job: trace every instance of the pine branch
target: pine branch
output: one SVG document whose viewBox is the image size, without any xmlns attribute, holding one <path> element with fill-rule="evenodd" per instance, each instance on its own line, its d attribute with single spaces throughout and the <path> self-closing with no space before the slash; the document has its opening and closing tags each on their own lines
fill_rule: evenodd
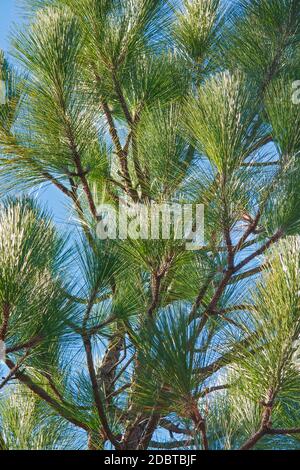
<svg viewBox="0 0 300 470">
<path fill-rule="evenodd" d="M 267 400 L 268 399 L 267 403 L 261 403 L 264 407 L 260 428 L 240 447 L 240 450 L 249 450 L 253 448 L 259 440 L 267 434 L 270 427 L 272 410 L 274 403 L 275 395 L 276 395 L 272 388 L 268 392 Z"/>
<path fill-rule="evenodd" d="M 190 439 L 185 441 L 183 440 L 178 441 L 160 442 L 151 440 L 150 443 L 150 448 L 161 449 L 165 450 L 170 449 L 182 449 L 193 446 L 195 445 L 195 441 L 194 439 Z"/>
<path fill-rule="evenodd" d="M 109 395 L 106 397 L 107 399 L 108 400 L 121 394 L 125 391 L 129 389 L 132 385 L 131 383 L 127 383 L 118 389 L 114 391 Z"/>
<path fill-rule="evenodd" d="M 176 425 L 167 419 L 164 418 L 160 420 L 159 425 L 169 431 L 169 432 L 178 434 L 187 435 L 189 436 L 193 433 L 190 430 L 182 428 L 181 427 Z"/>
<path fill-rule="evenodd" d="M 71 194 L 71 195 L 75 208 L 75 209 L 80 221 L 81 227 L 85 235 L 88 242 L 92 249 L 95 249 L 95 244 L 94 240 L 84 216 L 84 212 L 79 199 L 77 192 L 77 188 L 75 184 L 71 178 L 70 181 L 72 189 Z"/>
<path fill-rule="evenodd" d="M 101 399 L 99 390 L 98 385 L 97 377 L 93 359 L 92 348 L 90 337 L 87 333 L 87 327 L 90 316 L 97 294 L 97 289 L 95 288 L 91 293 L 89 302 L 83 319 L 82 330 L 82 337 L 86 354 L 87 364 L 93 392 L 94 399 L 100 421 L 103 427 L 105 437 L 110 440 L 117 450 L 119 447 L 119 443 L 113 434 L 108 423 L 105 410 Z"/>
<path fill-rule="evenodd" d="M 237 254 L 242 248 L 249 237 L 250 235 L 254 233 L 257 227 L 261 216 L 261 212 L 259 210 L 255 218 L 251 224 L 250 224 L 237 244 L 234 250 L 234 253 Z"/>
<path fill-rule="evenodd" d="M 201 289 L 195 301 L 189 314 L 189 321 L 191 322 L 195 319 L 197 312 L 198 308 L 199 308 L 204 297 L 213 279 L 213 276 L 211 275 Z"/>
<path fill-rule="evenodd" d="M 90 377 L 92 385 L 93 394 L 100 421 L 103 427 L 104 433 L 107 439 L 114 445 L 116 449 L 120 449 L 120 444 L 115 437 L 112 432 L 108 423 L 106 415 L 101 399 L 99 391 L 92 353 L 92 349 L 90 340 L 86 336 L 84 339 L 84 345 L 87 359 L 87 363 Z"/>
<path fill-rule="evenodd" d="M 42 171 L 42 176 L 45 178 L 55 186 L 64 194 L 68 197 L 71 198 L 72 198 L 72 192 L 66 187 L 62 184 L 48 172 L 44 171 L 43 173 Z"/>
<path fill-rule="evenodd" d="M 152 318 L 154 312 L 159 305 L 161 286 L 163 280 L 168 273 L 171 267 L 174 258 L 174 254 L 169 254 L 166 258 L 164 262 L 159 269 L 152 273 L 151 278 L 151 291 L 152 297 L 151 304 L 148 310 L 147 315 Z"/>
<path fill-rule="evenodd" d="M 138 446 L 138 450 L 146 450 L 148 447 L 154 433 L 159 423 L 160 419 L 160 415 L 155 412 L 155 410 L 154 409 L 152 415 L 148 421 L 142 436 L 139 442 Z"/>
<path fill-rule="evenodd" d="M 121 86 L 117 77 L 117 73 L 115 68 L 113 68 L 112 71 L 112 77 L 115 90 L 116 93 L 126 119 L 129 126 L 131 127 L 133 123 L 133 120 L 124 96 L 122 90 Z"/>
<path fill-rule="evenodd" d="M 36 335 L 31 339 L 23 343 L 20 343 L 12 347 L 6 349 L 6 352 L 7 354 L 17 352 L 21 350 L 22 349 L 26 349 L 34 347 L 42 341 L 42 337 L 40 335 Z"/>
<path fill-rule="evenodd" d="M 234 362 L 235 358 L 236 351 L 238 351 L 243 348 L 250 346 L 252 342 L 255 337 L 255 332 L 251 335 L 241 341 L 236 343 L 232 349 L 224 354 L 224 355 L 217 359 L 212 363 L 207 366 L 198 368 L 197 367 L 194 371 L 195 374 L 198 374 L 206 378 L 207 377 L 213 374 L 230 363 Z"/>
<path fill-rule="evenodd" d="M 300 428 L 275 428 L 271 429 L 267 429 L 266 433 L 270 435 L 288 435 L 299 434 L 300 432 Z"/>
<path fill-rule="evenodd" d="M 88 202 L 91 213 L 96 221 L 97 219 L 97 210 L 93 198 L 83 167 L 82 168 L 81 158 L 78 152 L 73 132 L 68 120 L 66 118 L 66 129 L 67 137 L 69 141 L 70 148 L 75 165 L 77 169 L 78 175 L 80 175 L 80 179 L 82 183 L 84 192 L 85 192 Z"/>
<path fill-rule="evenodd" d="M 248 264 L 253 260 L 259 256 L 263 254 L 275 243 L 281 238 L 284 236 L 284 232 L 282 229 L 278 229 L 276 233 L 259 249 L 250 255 L 242 261 L 235 267 L 234 272 L 238 272 L 240 270 Z"/>
<path fill-rule="evenodd" d="M 267 135 L 262 138 L 252 146 L 250 148 L 245 158 L 247 158 L 252 154 L 257 151 L 262 147 L 268 144 L 269 143 L 273 142 L 274 139 L 272 135 Z M 260 166 L 260 164 L 253 163 L 243 163 L 242 166 Z M 278 162 L 272 162 L 270 163 L 262 163 L 261 165 L 267 166 L 269 165 L 278 164 Z"/>
<path fill-rule="evenodd" d="M 20 358 L 16 364 L 10 371 L 8 374 L 0 384 L 0 389 L 1 389 L 14 377 L 16 373 L 19 369 L 22 364 L 26 359 L 28 357 L 29 351 L 30 350 L 27 350 L 24 355 Z M 6 353 L 7 355 L 7 350 Z"/>
<path fill-rule="evenodd" d="M 227 390 L 230 386 L 229 384 L 226 384 L 222 385 L 214 386 L 206 388 L 203 392 L 199 393 L 199 398 L 202 398 L 208 395 L 217 391 Z"/>
<path fill-rule="evenodd" d="M 243 167 L 252 168 L 264 168 L 281 165 L 279 161 L 270 161 L 268 162 L 257 162 L 243 163 L 242 165 Z"/>
<path fill-rule="evenodd" d="M 194 423 L 196 433 L 200 433 L 202 441 L 203 449 L 205 450 L 209 450 L 209 445 L 207 436 L 206 423 L 205 419 L 202 416 L 198 408 L 197 403 L 195 403 L 191 410 L 190 415 L 190 417 Z"/>
<path fill-rule="evenodd" d="M 281 238 L 284 234 L 283 230 L 279 229 L 261 248 L 257 250 L 242 261 L 238 265 L 231 268 L 227 268 L 224 273 L 223 278 L 216 290 L 214 295 L 211 301 L 207 307 L 202 317 L 198 327 L 198 334 L 202 331 L 206 324 L 210 315 L 215 315 L 217 305 L 225 289 L 232 279 L 233 274 L 234 274 L 251 262 L 253 260 L 264 253 L 269 248 Z M 255 274 L 263 268 L 256 268 L 250 272 L 239 275 L 244 277 Z"/>
<path fill-rule="evenodd" d="M 0 340 L 3 341 L 4 341 L 7 333 L 9 323 L 10 311 L 10 305 L 6 302 L 5 301 L 3 307 L 2 320 L 2 324 L 0 327 Z"/>
<path fill-rule="evenodd" d="M 247 279 L 260 273 L 266 270 L 268 266 L 268 264 L 266 263 L 261 266 L 259 266 L 249 270 L 237 275 L 233 276 L 232 277 L 229 282 L 229 284 L 235 284 L 240 281 L 246 279 Z"/>
<path fill-rule="evenodd" d="M 32 379 L 22 371 L 16 370 L 15 369 L 16 365 L 10 359 L 6 359 L 6 364 L 11 370 L 15 370 L 15 375 L 18 380 L 25 385 L 35 394 L 44 401 L 50 406 L 61 416 L 76 426 L 88 432 L 89 428 L 85 423 L 74 417 L 72 413 L 66 408 L 63 406 L 56 400 L 52 397 L 41 387 L 35 383 L 34 383 Z"/>
</svg>

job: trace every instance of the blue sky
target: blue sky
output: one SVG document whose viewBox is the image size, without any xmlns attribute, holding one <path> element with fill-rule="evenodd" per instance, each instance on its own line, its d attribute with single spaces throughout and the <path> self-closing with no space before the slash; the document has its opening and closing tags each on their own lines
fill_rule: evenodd
<svg viewBox="0 0 300 470">
<path fill-rule="evenodd" d="M 10 49 L 9 42 L 9 34 L 13 28 L 13 23 L 21 23 L 21 18 L 19 6 L 20 6 L 20 0 L 0 0 L 0 48 L 8 54 Z M 52 187 L 47 189 L 43 188 L 39 188 L 36 193 L 40 201 L 44 204 L 46 204 L 54 216 L 55 222 L 61 226 L 65 225 L 67 215 L 64 206 L 64 198 L 56 188 Z"/>
<path fill-rule="evenodd" d="M 18 19 L 18 15 L 17 0 L 1 0 L 0 3 L 0 47 L 6 51 L 8 50 L 9 46 L 8 40 L 7 40 L 9 32 L 13 22 L 16 22 Z"/>
</svg>

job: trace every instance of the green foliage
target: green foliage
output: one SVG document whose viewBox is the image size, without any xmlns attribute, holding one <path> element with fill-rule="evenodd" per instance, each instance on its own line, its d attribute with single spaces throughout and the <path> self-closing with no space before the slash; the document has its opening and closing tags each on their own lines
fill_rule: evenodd
<svg viewBox="0 0 300 470">
<path fill-rule="evenodd" d="M 32 342 L 36 345 L 34 354 L 30 354 L 29 363 L 38 367 L 49 367 L 53 362 L 57 364 L 57 357 L 59 345 L 58 340 L 67 333 L 67 323 L 72 311 L 66 300 L 62 290 L 62 275 L 67 265 L 68 254 L 65 241 L 58 237 L 48 215 L 40 211 L 34 202 L 24 199 L 19 201 L 9 200 L 1 209 L 0 217 L 1 221 L 0 246 L 1 267 L 0 282 L 1 322 L 5 324 L 6 314 L 8 318 L 8 323 L 5 334 L 7 348 L 12 348 L 17 354 L 23 349 L 20 345 Z"/>
<path fill-rule="evenodd" d="M 229 26 L 228 38 L 223 42 L 223 49 L 226 49 L 225 59 L 229 58 L 229 64 L 237 66 L 246 72 L 253 81 L 254 86 L 264 89 L 268 86 L 269 82 L 285 71 L 292 65 L 294 49 L 298 47 L 299 41 L 299 31 L 300 21 L 298 4 L 296 0 L 255 0 L 253 1 L 243 0 L 239 2 L 241 9 L 237 8 L 235 13 L 231 19 L 232 26 Z"/>
<path fill-rule="evenodd" d="M 294 104 L 291 98 L 291 90 L 293 90 L 293 81 L 287 76 L 273 82 L 269 88 L 266 97 L 266 110 L 268 114 L 269 121 L 272 126 L 273 132 L 277 137 L 281 158 L 287 160 L 293 156 L 298 154 L 300 147 L 300 137 L 299 130 L 300 116 L 299 107 Z"/>
<path fill-rule="evenodd" d="M 55 417 L 48 408 L 31 393 L 20 388 L 16 390 L 13 394 L 1 400 L 0 408 L 1 412 L 0 431 L 6 447 L 9 450 L 47 450 L 68 449 L 79 450 L 82 446 L 80 439 L 74 433 L 67 422 L 63 422 Z"/>
<path fill-rule="evenodd" d="M 176 12 L 177 20 L 173 32 L 177 47 L 186 59 L 190 67 L 194 67 L 194 70 L 197 75 L 197 81 L 211 72 L 216 68 L 217 62 L 217 51 L 222 40 L 226 7 L 222 6 L 220 0 L 198 1 L 184 0 L 182 11 Z"/>
<path fill-rule="evenodd" d="M 200 152 L 205 154 L 221 174 L 231 175 L 236 168 L 242 163 L 247 156 L 250 147 L 255 143 L 259 136 L 258 130 L 251 139 L 247 138 L 252 126 L 256 110 L 256 104 L 252 94 L 241 75 L 231 75 L 225 71 L 209 80 L 199 90 L 198 97 L 187 100 L 186 112 L 187 128 L 192 140 L 198 143 Z"/>
<path fill-rule="evenodd" d="M 293 416 L 293 427 L 297 427 L 300 423 L 295 414 L 299 401 L 299 335 L 300 331 L 299 302 L 299 239 L 291 238 L 280 243 L 277 249 L 270 253 L 268 272 L 258 284 L 257 288 L 253 293 L 255 308 L 251 313 L 247 327 L 249 336 L 255 331 L 251 344 L 251 350 L 256 352 L 249 352 L 249 348 L 242 348 L 236 352 L 235 363 L 230 373 L 233 386 L 229 393 L 231 412 L 237 421 L 242 420 L 241 427 L 238 433 L 253 432 L 259 425 L 263 403 L 268 401 L 271 390 L 276 397 L 276 403 L 273 408 L 272 423 L 275 428 L 285 427 L 287 415 Z M 289 445 L 299 447 L 296 442 Z"/>
</svg>

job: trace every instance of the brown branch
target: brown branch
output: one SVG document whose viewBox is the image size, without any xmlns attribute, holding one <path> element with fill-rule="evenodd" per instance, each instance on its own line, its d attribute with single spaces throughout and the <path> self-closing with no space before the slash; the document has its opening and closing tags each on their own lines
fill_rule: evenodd
<svg viewBox="0 0 300 470">
<path fill-rule="evenodd" d="M 6 377 L 2 382 L 0 385 L 0 389 L 2 389 L 15 375 L 19 368 L 27 357 L 29 353 L 29 351 L 26 351 L 26 352 L 17 363 L 10 371 Z"/>
<path fill-rule="evenodd" d="M 127 355 L 127 349 L 125 336 L 124 338 L 122 334 L 122 336 L 120 339 L 120 341 L 122 341 L 124 346 L 124 350 L 123 354 L 119 359 L 119 360 L 112 364 L 110 368 L 109 370 L 108 368 L 108 374 L 111 374 L 112 372 L 116 373 L 115 372 L 118 366 L 122 364 L 122 362 L 126 359 Z M 120 344 L 120 353 L 122 348 Z"/>
<path fill-rule="evenodd" d="M 10 348 L 7 348 L 6 351 L 7 354 L 17 352 L 22 349 L 29 348 L 31 348 L 37 345 L 42 339 L 43 338 L 39 335 L 36 335 L 36 336 L 26 342 L 22 343 L 20 343 Z"/>
<path fill-rule="evenodd" d="M 81 162 L 81 158 L 77 149 L 72 129 L 68 120 L 66 118 L 66 130 L 67 136 L 69 143 L 70 148 L 74 162 L 77 169 L 78 175 L 80 175 L 80 179 L 82 183 L 84 192 L 85 192 L 88 202 L 90 210 L 95 220 L 97 220 L 97 210 L 93 198 L 85 173 L 84 169 Z"/>
<path fill-rule="evenodd" d="M 133 120 L 124 96 L 119 82 L 117 76 L 116 71 L 113 67 L 112 72 L 112 78 L 115 90 L 116 93 L 122 109 L 129 126 L 132 126 L 133 122 Z"/>
<path fill-rule="evenodd" d="M 278 71 L 280 63 L 281 56 L 282 56 L 287 45 L 287 41 L 288 31 L 286 30 L 282 36 L 282 40 L 279 44 L 279 47 L 274 58 L 273 59 L 271 64 L 268 70 L 265 78 L 263 82 L 262 81 L 261 92 L 262 97 L 265 93 L 269 85 L 275 76 Z"/>
<path fill-rule="evenodd" d="M 7 333 L 9 321 L 10 311 L 10 306 L 6 301 L 3 305 L 3 315 L 2 324 L 0 328 L 0 340 L 3 341 L 5 340 L 5 337 Z"/>
<path fill-rule="evenodd" d="M 128 134 L 123 150 L 123 152 L 127 155 L 128 155 L 130 144 L 130 143 L 132 139 L 133 131 L 130 131 Z"/>
<path fill-rule="evenodd" d="M 168 255 L 165 261 L 161 267 L 151 274 L 151 289 L 152 297 L 151 304 L 149 308 L 147 313 L 149 317 L 152 317 L 154 312 L 159 304 L 161 288 L 162 281 L 167 274 L 171 266 L 172 262 L 174 258 L 174 254 L 170 254 L 172 255 Z"/>
<path fill-rule="evenodd" d="M 113 142 L 116 149 L 117 154 L 120 159 L 121 167 L 124 172 L 124 175 L 128 180 L 129 174 L 127 166 L 127 161 L 126 159 L 124 160 L 125 155 L 115 126 L 111 112 L 107 103 L 105 100 L 102 100 L 101 104 L 108 124 L 111 137 Z"/>
<path fill-rule="evenodd" d="M 267 403 L 261 403 L 264 407 L 260 428 L 240 447 L 240 450 L 249 450 L 253 448 L 259 440 L 267 434 L 269 429 L 270 429 L 272 409 L 274 404 L 275 393 L 271 388 L 268 392 Z"/>
<path fill-rule="evenodd" d="M 159 302 L 159 297 L 162 279 L 155 273 L 154 272 L 151 276 L 151 285 L 152 299 L 151 304 L 147 312 L 150 317 L 152 317 L 155 310 Z"/>
<path fill-rule="evenodd" d="M 102 425 L 104 430 L 105 436 L 115 447 L 117 449 L 119 448 L 120 444 L 111 431 L 107 420 L 105 412 L 100 395 L 99 390 L 97 376 L 95 368 L 94 363 L 92 352 L 92 348 L 90 338 L 90 334 L 88 333 L 87 326 L 95 299 L 97 295 L 97 289 L 94 289 L 91 294 L 87 309 L 84 316 L 82 330 L 82 337 L 85 349 L 89 373 L 92 386 L 93 394 L 95 403 L 100 421 Z"/>
<path fill-rule="evenodd" d="M 198 330 L 201 331 L 205 325 L 211 312 L 215 312 L 217 304 L 227 285 L 233 274 L 234 270 L 235 269 L 231 268 L 226 271 L 221 282 L 220 283 L 210 303 L 208 306 L 206 311 L 202 318 L 202 320 L 200 323 Z"/>
<path fill-rule="evenodd" d="M 266 262 L 265 264 L 249 270 L 237 275 L 233 276 L 232 277 L 229 282 L 229 284 L 233 284 L 239 281 L 246 279 L 262 272 L 267 269 L 268 266 Z"/>
<path fill-rule="evenodd" d="M 89 171 L 89 169 L 84 170 L 84 172 L 83 173 L 75 172 L 70 171 L 69 169 L 65 167 L 64 170 L 67 175 L 67 176 L 72 178 L 77 177 L 82 178 L 80 177 L 88 175 Z"/>
<path fill-rule="evenodd" d="M 234 250 L 235 255 L 237 253 L 238 253 L 245 243 L 250 235 L 255 231 L 259 222 L 261 216 L 261 212 L 259 211 L 258 211 L 256 216 L 252 223 L 250 224 L 249 225 L 247 229 L 239 241 Z"/>
<path fill-rule="evenodd" d="M 224 209 L 223 217 L 223 233 L 226 245 L 228 270 L 232 270 L 234 267 L 234 259 L 235 253 L 233 249 L 233 247 L 230 230 L 231 230 L 230 223 L 230 219 L 227 202 L 226 195 L 224 188 L 222 188 L 223 197 L 222 195 L 222 197 Z M 222 186 L 226 184 L 226 179 L 225 177 Z"/>
<path fill-rule="evenodd" d="M 271 161 L 269 162 L 257 162 L 243 163 L 242 166 L 245 167 L 252 168 L 250 167 L 266 168 L 264 167 L 276 166 L 280 164 L 280 162 L 278 161 Z"/>
<path fill-rule="evenodd" d="M 216 306 L 218 302 L 232 275 L 233 271 L 231 270 L 225 272 L 224 276 L 215 293 L 210 303 L 203 314 L 200 322 L 197 328 L 198 335 L 200 334 L 207 322 L 210 316 L 216 314 Z M 199 302 L 199 306 L 202 300 L 200 295 L 199 295 L 196 302 L 193 307 L 191 312 L 189 316 L 191 322 L 194 318 L 194 314 L 192 317 L 191 313 L 196 312 L 195 307 Z"/>
<path fill-rule="evenodd" d="M 240 348 L 244 348 L 251 345 L 252 340 L 255 339 L 255 333 L 235 344 L 233 348 L 222 356 L 217 359 L 212 363 L 207 366 L 195 369 L 194 373 L 197 373 L 206 377 L 207 377 L 216 372 L 223 367 L 231 363 L 236 357 L 236 353 Z"/>
<path fill-rule="evenodd" d="M 122 147 L 115 125 L 113 119 L 111 112 L 108 105 L 105 100 L 102 100 L 102 107 L 109 127 L 109 131 L 116 150 L 117 155 L 119 160 L 122 173 L 122 176 L 124 180 L 126 191 L 135 202 L 139 199 L 136 190 L 132 189 L 132 185 L 128 166 L 127 155 Z"/>
<path fill-rule="evenodd" d="M 162 449 L 180 449 L 193 446 L 195 443 L 194 439 L 189 439 L 185 441 L 181 440 L 182 441 L 161 442 L 155 441 L 150 441 L 150 446 L 151 448 Z"/>
<path fill-rule="evenodd" d="M 258 242 L 257 239 L 258 238 L 254 238 L 250 240 L 249 240 L 242 245 L 240 249 L 240 250 L 244 250 L 252 246 Z"/>
<path fill-rule="evenodd" d="M 254 259 L 267 251 L 267 249 L 279 240 L 284 235 L 284 231 L 282 229 L 278 229 L 276 233 L 259 249 L 250 255 L 241 262 L 235 267 L 234 272 L 236 272 L 243 268 L 245 266 Z"/>
<path fill-rule="evenodd" d="M 211 275 L 201 289 L 193 305 L 189 315 L 189 320 L 191 323 L 194 319 L 196 315 L 197 311 L 200 306 L 203 299 L 212 281 L 213 277 Z"/>
<path fill-rule="evenodd" d="M 261 248 L 257 250 L 242 261 L 236 266 L 232 268 L 228 268 L 224 273 L 223 278 L 216 291 L 211 301 L 203 315 L 199 324 L 198 329 L 198 334 L 202 331 L 206 324 L 210 315 L 214 315 L 216 312 L 216 308 L 219 301 L 225 289 L 232 279 L 233 274 L 237 272 L 257 257 L 261 255 L 271 246 L 279 240 L 284 234 L 283 230 L 279 229 Z M 252 270 L 251 275 L 252 275 L 258 272 L 263 268 L 259 267 Z M 241 274 L 239 277 L 243 276 L 244 279 L 250 272 Z"/>
<path fill-rule="evenodd" d="M 46 386 L 49 386 L 54 393 L 60 400 L 64 405 L 68 406 L 68 402 L 64 399 L 63 395 L 59 390 L 56 385 L 50 373 L 49 372 L 41 371 L 42 376 L 46 378 L 47 380 Z M 89 410 L 92 408 L 90 407 L 78 406 L 78 409 L 85 410 Z"/>
<path fill-rule="evenodd" d="M 291 429 L 285 428 L 280 428 L 276 429 L 276 428 L 274 429 L 267 429 L 266 433 L 270 435 L 286 435 L 299 434 L 300 432 L 300 428 L 289 428 Z"/>
<path fill-rule="evenodd" d="M 65 296 L 70 300 L 71 300 L 77 303 L 84 305 L 88 304 L 89 300 L 79 297 L 76 296 L 71 294 L 66 291 L 64 291 Z M 103 294 L 101 297 L 97 297 L 94 302 L 94 304 L 98 304 L 111 298 L 111 293 L 105 293 L 107 294 Z"/>
<path fill-rule="evenodd" d="M 146 450 L 148 447 L 155 430 L 160 420 L 160 415 L 156 413 L 155 414 L 155 410 L 152 415 L 148 421 L 144 431 L 143 435 L 140 440 L 138 445 L 138 449 L 136 450 Z"/>
<path fill-rule="evenodd" d="M 88 182 L 85 176 L 82 176 L 81 179 L 83 185 L 83 189 L 87 197 L 90 210 L 95 220 L 98 220 L 98 216 L 97 211 L 91 190 L 90 190 Z"/>
<path fill-rule="evenodd" d="M 63 118 L 66 137 L 68 141 L 68 146 L 71 153 L 72 158 L 77 170 L 77 174 L 78 174 L 82 183 L 84 192 L 85 192 L 88 202 L 90 210 L 96 221 L 97 219 L 97 212 L 96 208 L 90 188 L 88 182 L 86 178 L 86 173 L 82 165 L 81 158 L 76 144 L 76 140 L 68 114 L 64 97 L 62 90 L 58 90 L 59 92 L 59 100 L 61 108 L 63 114 Z M 73 188 L 69 195 L 73 198 Z M 69 180 L 72 181 L 72 179 L 69 174 Z M 60 189 L 63 190 L 63 188 Z"/>
<path fill-rule="evenodd" d="M 100 421 L 103 427 L 104 432 L 106 437 L 115 447 L 117 450 L 120 446 L 120 443 L 116 439 L 111 430 L 109 426 L 99 392 L 97 380 L 96 373 L 93 360 L 91 343 L 89 338 L 85 337 L 84 340 L 84 345 L 86 354 L 88 369 L 91 381 L 94 399 Z"/>
<path fill-rule="evenodd" d="M 205 450 L 209 450 L 209 446 L 207 437 L 206 426 L 206 422 L 204 418 L 202 416 L 198 408 L 197 403 L 194 403 L 190 411 L 190 417 L 194 423 L 196 433 L 200 433 L 202 439 L 203 449 Z"/>
<path fill-rule="evenodd" d="M 126 363 L 121 369 L 115 376 L 111 383 L 110 387 L 112 387 L 122 375 L 133 361 L 135 359 L 135 355 L 133 355 Z"/>
<path fill-rule="evenodd" d="M 120 165 L 123 179 L 124 179 L 126 191 L 134 201 L 138 201 L 139 197 L 137 191 L 133 188 L 128 165 L 127 156 L 129 145 L 130 140 L 132 136 L 128 137 L 127 141 L 123 150 L 118 134 L 117 130 L 115 126 L 113 117 L 108 104 L 103 97 L 101 100 L 101 106 L 107 121 L 111 138 L 116 150 Z M 132 118 L 129 111 L 120 86 L 114 71 L 113 72 L 113 79 L 117 94 L 124 113 L 128 121 L 128 122 L 132 123 Z M 95 70 L 94 72 L 97 83 L 101 84 L 101 78 Z"/>
<path fill-rule="evenodd" d="M 255 433 L 254 433 L 248 441 L 240 447 L 240 450 L 248 450 L 252 449 L 255 445 L 262 437 L 266 435 L 266 429 L 262 428 L 261 428 Z"/>
<path fill-rule="evenodd" d="M 199 398 L 203 398 L 208 395 L 208 394 L 213 393 L 217 391 L 225 390 L 231 387 L 230 386 L 229 384 L 225 384 L 223 385 L 213 386 L 205 389 L 203 392 L 199 393 Z"/>
<path fill-rule="evenodd" d="M 246 156 L 250 156 L 253 153 L 258 150 L 263 146 L 267 145 L 269 143 L 273 142 L 273 140 L 274 140 L 272 135 L 267 135 L 261 139 L 252 146 L 247 153 L 248 155 Z M 247 166 L 250 164 L 246 163 L 243 163 L 242 166 Z"/>
<path fill-rule="evenodd" d="M 106 319 L 108 320 L 106 320 L 101 323 L 90 328 L 87 328 L 86 330 L 86 334 L 90 337 L 98 333 L 99 331 L 100 330 L 107 326 L 116 321 L 116 317 L 115 315 L 111 315 L 111 316 Z"/>
<path fill-rule="evenodd" d="M 126 390 L 132 386 L 132 384 L 131 383 L 127 383 L 125 384 L 121 387 L 118 389 L 114 391 L 109 395 L 108 394 L 107 399 L 110 399 L 116 396 L 117 396 L 122 393 Z"/>
<path fill-rule="evenodd" d="M 116 439 L 111 430 L 108 423 L 105 412 L 100 395 L 94 363 L 92 352 L 92 348 L 91 344 L 90 337 L 87 333 L 87 326 L 95 299 L 97 295 L 97 289 L 95 288 L 91 293 L 88 305 L 83 319 L 82 332 L 82 337 L 86 354 L 87 364 L 92 387 L 94 400 L 100 421 L 103 427 L 104 433 L 106 438 L 114 445 L 116 449 L 119 448 L 119 443 Z"/>
<path fill-rule="evenodd" d="M 48 172 L 44 171 L 43 173 L 42 171 L 42 176 L 52 183 L 53 184 L 62 192 L 68 197 L 72 198 L 72 192 Z"/>
<path fill-rule="evenodd" d="M 181 427 L 176 425 L 170 421 L 166 419 L 161 419 L 159 423 L 160 426 L 167 430 L 171 433 L 181 434 L 184 435 L 188 435 L 188 436 L 192 435 L 192 432 L 190 430 L 182 428 Z"/>
<path fill-rule="evenodd" d="M 221 315 L 226 315 L 226 314 L 238 311 L 241 311 L 248 310 L 246 311 L 253 310 L 253 305 L 249 304 L 241 304 L 239 305 L 233 305 L 229 307 L 223 309 L 217 312 L 216 313 L 216 314 Z"/>
<path fill-rule="evenodd" d="M 254 238 L 254 239 L 247 241 L 249 242 L 244 243 L 242 247 L 241 246 L 241 250 L 243 250 L 257 243 L 257 239 Z M 227 251 L 227 247 L 225 246 L 217 246 L 219 247 L 214 247 L 215 252 L 219 252 L 223 253 Z M 205 246 L 207 247 L 202 247 L 198 250 L 201 251 L 210 252 L 212 251 L 211 247 Z M 235 250 L 237 245 L 232 248 Z M 257 232 L 258 231 L 254 232 L 257 233 Z"/>
<path fill-rule="evenodd" d="M 224 235 L 226 244 L 227 252 L 227 259 L 228 269 L 232 270 L 234 267 L 234 253 L 230 232 L 230 228 L 228 227 L 224 229 Z"/>
<path fill-rule="evenodd" d="M 133 160 L 135 171 L 141 190 L 143 199 L 147 199 L 144 193 L 145 188 L 147 185 L 146 181 L 147 177 L 145 173 L 143 171 L 140 164 L 138 156 L 138 152 L 137 135 L 136 130 L 138 125 L 140 121 L 141 112 L 143 107 L 143 104 L 141 103 L 134 117 L 134 120 L 131 127 L 132 137 L 132 152 Z"/>
<path fill-rule="evenodd" d="M 28 387 L 32 392 L 39 396 L 42 400 L 46 402 L 61 416 L 76 426 L 88 431 L 89 429 L 88 425 L 87 425 L 76 418 L 63 406 L 56 400 L 48 394 L 45 390 L 35 383 L 33 382 L 31 378 L 22 371 L 17 370 L 15 373 L 16 378 L 22 383 Z M 16 365 L 10 359 L 6 359 L 6 364 L 11 370 L 15 369 Z"/>
<path fill-rule="evenodd" d="M 118 363 L 123 346 L 124 338 L 114 335 L 111 340 L 108 346 L 105 354 L 101 364 L 98 368 L 97 373 L 97 378 L 98 384 L 103 384 L 105 392 L 108 396 L 112 391 L 115 384 L 117 380 L 116 378 L 117 374 L 116 373 L 115 364 Z"/>
<path fill-rule="evenodd" d="M 77 194 L 77 189 L 75 183 L 71 180 L 72 191 L 72 195 L 71 196 L 74 203 L 75 209 L 79 218 L 80 223 L 81 227 L 85 234 L 86 238 L 88 241 L 90 246 L 94 249 L 95 247 L 95 243 L 92 235 L 87 224 L 84 216 L 84 212 Z"/>
</svg>

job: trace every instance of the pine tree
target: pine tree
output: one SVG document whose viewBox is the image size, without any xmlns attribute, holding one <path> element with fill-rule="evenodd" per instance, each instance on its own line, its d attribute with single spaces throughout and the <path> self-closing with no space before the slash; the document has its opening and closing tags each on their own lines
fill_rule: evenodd
<svg viewBox="0 0 300 470">
<path fill-rule="evenodd" d="M 181 0 L 27 0 L 22 3 L 27 25 L 15 32 L 12 39 L 13 61 L 0 55 L 0 79 L 5 83 L 6 102 L 0 106 L 0 339 L 7 351 L 0 384 L 0 449 L 12 449 L 299 449 L 300 429 L 300 236 L 300 106 L 293 101 L 294 82 L 300 78 L 300 12 L 298 0 Z M 97 235 L 100 203 L 119 209 L 119 201 L 132 201 L 150 207 L 152 203 L 205 204 L 205 245 L 196 250 L 186 250 L 185 240 L 103 239 Z M 62 193 L 68 217 L 62 228 L 56 224 L 33 190 L 51 185 Z"/>
</svg>

